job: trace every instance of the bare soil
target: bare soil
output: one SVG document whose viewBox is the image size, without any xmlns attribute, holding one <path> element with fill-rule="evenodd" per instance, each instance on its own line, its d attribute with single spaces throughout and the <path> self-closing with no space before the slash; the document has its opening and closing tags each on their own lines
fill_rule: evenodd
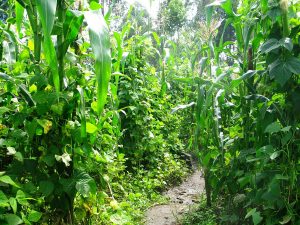
<svg viewBox="0 0 300 225">
<path fill-rule="evenodd" d="M 154 206 L 146 212 L 146 216 L 145 225 L 180 225 L 179 221 L 181 216 L 188 211 L 190 207 L 199 201 L 200 194 L 204 192 L 204 178 L 201 177 L 201 170 L 195 170 L 193 174 L 192 174 L 179 186 L 174 187 L 165 192 L 164 195 L 170 199 L 170 202 L 167 204 Z"/>
</svg>

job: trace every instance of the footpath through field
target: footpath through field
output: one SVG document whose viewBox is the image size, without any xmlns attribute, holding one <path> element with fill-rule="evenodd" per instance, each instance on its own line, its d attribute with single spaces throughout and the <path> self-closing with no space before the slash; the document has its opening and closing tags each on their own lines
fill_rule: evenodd
<svg viewBox="0 0 300 225">
<path fill-rule="evenodd" d="M 180 224 L 178 221 L 183 214 L 188 211 L 193 204 L 198 203 L 198 200 L 201 193 L 204 192 L 204 180 L 201 176 L 201 170 L 195 170 L 193 174 L 188 177 L 180 186 L 174 187 L 163 194 L 169 198 L 170 198 L 170 202 L 168 204 L 152 206 L 146 213 L 145 225 L 176 225 Z"/>
</svg>

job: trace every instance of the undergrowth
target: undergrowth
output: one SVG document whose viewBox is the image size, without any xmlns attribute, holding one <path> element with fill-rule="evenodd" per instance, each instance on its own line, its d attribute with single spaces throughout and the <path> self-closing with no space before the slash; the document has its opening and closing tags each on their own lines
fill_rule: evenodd
<svg viewBox="0 0 300 225">
<path fill-rule="evenodd" d="M 207 207 L 206 202 L 204 195 L 202 195 L 200 199 L 200 200 L 199 204 L 194 207 L 190 208 L 190 209 L 184 216 L 181 222 L 182 225 L 214 225 L 218 224 L 217 219 L 218 218 L 217 214 L 220 210 L 220 209 L 217 203 L 213 203 L 215 204 L 210 207 Z"/>
</svg>

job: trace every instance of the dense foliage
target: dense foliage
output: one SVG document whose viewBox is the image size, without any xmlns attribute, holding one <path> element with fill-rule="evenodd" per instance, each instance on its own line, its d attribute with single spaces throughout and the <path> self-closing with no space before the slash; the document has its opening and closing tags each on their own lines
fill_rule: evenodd
<svg viewBox="0 0 300 225">
<path fill-rule="evenodd" d="M 143 215 L 143 210 L 154 200 L 158 201 L 158 193 L 169 185 L 178 182 L 186 172 L 186 165 L 179 157 L 184 148 L 184 140 L 177 131 L 184 120 L 169 112 L 182 100 L 171 93 L 162 92 L 161 72 L 152 66 L 158 63 L 153 35 L 139 35 L 136 27 L 129 22 L 122 29 L 109 33 L 105 20 L 101 13 L 101 5 L 94 1 L 87 7 L 72 1 L 19 0 L 21 1 L 10 1 L 6 13 L 9 17 L 1 22 L 0 31 L 0 41 L 1 45 L 0 120 L 0 223 L 9 225 L 20 224 L 131 224 Z M 105 19 L 110 20 L 108 13 Z M 131 15 L 129 10 L 128 21 Z"/>
<path fill-rule="evenodd" d="M 187 174 L 187 165 L 182 159 L 185 151 L 191 151 L 197 155 L 204 174 L 207 206 L 214 206 L 203 214 L 204 205 L 184 220 L 185 224 L 297 224 L 300 220 L 299 190 L 300 180 L 299 130 L 300 100 L 299 78 L 300 70 L 300 22 L 299 18 L 300 2 L 284 0 L 220 0 L 216 1 L 176 0 L 161 1 L 157 21 L 140 5 L 129 6 L 122 1 L 79 1 L 10 0 L 0 1 L 0 223 L 9 225 L 20 224 L 139 224 L 146 208 L 156 201 L 160 201 L 159 192 L 182 179 Z"/>
<path fill-rule="evenodd" d="M 225 212 L 220 219 L 220 224 L 296 224 L 300 221 L 299 194 L 299 87 L 300 60 L 299 55 L 299 3 L 282 0 L 241 1 L 236 8 L 232 1 L 216 1 L 206 6 L 207 12 L 206 24 L 201 26 L 202 32 L 199 36 L 199 49 L 192 53 L 199 55 L 198 74 L 191 79 L 181 78 L 180 80 L 197 86 L 197 108 L 195 113 L 196 129 L 195 137 L 196 147 L 199 151 L 199 158 L 205 174 L 207 204 L 211 206 L 211 201 L 221 196 L 225 198 L 224 203 Z M 212 15 L 216 8 L 221 8 L 226 14 L 224 27 L 220 30 L 220 23 L 215 23 Z M 226 41 L 222 38 L 226 27 L 231 25 L 234 30 L 234 41 Z M 215 30 L 221 37 L 217 42 Z"/>
</svg>

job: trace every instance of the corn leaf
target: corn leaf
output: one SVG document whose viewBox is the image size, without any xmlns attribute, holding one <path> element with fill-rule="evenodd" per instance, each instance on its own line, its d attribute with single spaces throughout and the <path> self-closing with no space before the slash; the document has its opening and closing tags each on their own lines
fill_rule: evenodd
<svg viewBox="0 0 300 225">
<path fill-rule="evenodd" d="M 22 5 L 18 2 L 16 0 L 15 6 L 16 22 L 17 32 L 18 30 L 18 32 L 20 36 L 22 21 L 23 21 L 24 13 L 24 9 Z"/>
<path fill-rule="evenodd" d="M 86 124 L 85 107 L 85 103 L 84 92 L 82 88 L 78 86 L 77 89 L 78 93 L 79 91 L 80 99 L 80 109 L 81 125 L 81 136 L 84 140 L 87 136 Z"/>
<path fill-rule="evenodd" d="M 103 16 L 100 11 L 89 11 L 85 13 L 85 18 L 87 22 L 89 31 L 90 40 L 93 51 L 95 58 L 95 69 L 97 84 L 97 112 L 100 116 L 105 106 L 107 97 L 109 81 L 111 76 L 111 61 L 110 42 L 109 31 Z"/>
<path fill-rule="evenodd" d="M 42 25 L 42 27 L 44 35 L 43 45 L 45 57 L 47 62 L 48 63 L 52 73 L 53 81 L 55 87 L 57 92 L 61 91 L 60 90 L 60 80 L 59 76 L 58 67 L 57 57 L 54 45 L 51 38 L 51 33 L 53 28 L 55 17 L 57 2 L 57 0 L 46 1 L 44 0 L 36 0 L 37 6 L 38 11 Z"/>
<path fill-rule="evenodd" d="M 75 11 L 69 10 L 66 13 L 66 18 L 63 26 L 63 30 L 65 38 L 65 41 L 63 45 L 63 51 L 65 55 L 69 46 L 76 38 L 80 30 L 81 26 L 83 22 L 84 16 L 80 13 Z"/>
</svg>

